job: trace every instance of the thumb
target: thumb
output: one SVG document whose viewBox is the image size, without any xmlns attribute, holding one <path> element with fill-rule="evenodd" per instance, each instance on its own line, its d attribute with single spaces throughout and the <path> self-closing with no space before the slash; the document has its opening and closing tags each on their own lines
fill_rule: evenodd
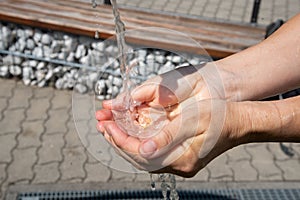
<svg viewBox="0 0 300 200">
<path fill-rule="evenodd" d="M 174 118 L 176 119 L 174 120 L 165 127 L 156 135 L 150 138 L 145 140 L 140 144 L 139 149 L 139 153 L 140 153 L 142 157 L 149 159 L 156 158 L 165 153 L 171 150 L 172 148 L 180 143 L 186 139 L 187 135 L 182 134 L 180 126 L 180 121 L 182 120 Z"/>
<path fill-rule="evenodd" d="M 140 154 L 145 158 L 156 158 L 168 152 L 178 145 L 181 144 L 188 139 L 194 137 L 199 131 L 201 126 L 198 105 L 194 103 L 192 104 L 186 103 L 189 105 L 181 107 L 180 113 L 167 124 L 162 130 L 152 137 L 145 140 L 140 144 L 139 149 Z M 183 148 L 188 148 L 188 145 Z"/>
<path fill-rule="evenodd" d="M 157 83 L 147 81 L 141 85 L 137 87 L 131 92 L 131 96 L 133 100 L 139 102 L 143 103 L 148 102 L 152 102 L 155 98 L 158 85 Z"/>
<path fill-rule="evenodd" d="M 178 99 L 173 90 L 165 85 L 156 81 L 148 81 L 136 88 L 131 92 L 132 99 L 135 101 L 143 103 L 147 103 L 148 105 L 152 107 L 156 107 L 158 105 L 165 107 L 166 107 L 177 104 L 178 103 Z"/>
</svg>

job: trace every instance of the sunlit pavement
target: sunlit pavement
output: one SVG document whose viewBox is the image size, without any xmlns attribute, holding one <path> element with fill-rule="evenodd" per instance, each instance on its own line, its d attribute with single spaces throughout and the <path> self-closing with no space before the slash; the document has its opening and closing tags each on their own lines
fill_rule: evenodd
<svg viewBox="0 0 300 200">
<path fill-rule="evenodd" d="M 146 185 L 149 180 L 149 174 L 126 173 L 115 170 L 103 165 L 87 152 L 81 142 L 75 129 L 72 114 L 72 92 L 56 90 L 50 87 L 42 88 L 24 86 L 21 81 L 0 79 L 0 181 L 2 197 L 9 186 L 23 185 L 58 184 L 81 183 L 97 184 L 101 185 L 117 183 L 116 187 L 122 183 L 134 182 Z M 177 176 L 177 181 L 183 181 L 187 185 L 193 185 L 193 181 L 208 182 L 253 182 L 270 181 L 274 182 L 283 181 L 300 181 L 300 144 L 285 144 L 293 148 L 294 156 L 290 157 L 283 152 L 278 143 L 261 143 L 244 145 L 231 150 L 216 159 L 192 179 L 184 179 Z M 118 158 L 113 156 L 111 148 L 103 149 L 112 163 Z M 97 133 L 91 124 L 90 127 L 91 131 Z"/>
<path fill-rule="evenodd" d="M 0 172 L 1 200 L 9 188 L 14 187 L 37 188 L 42 185 L 50 185 L 58 187 L 72 188 L 72 184 L 79 184 L 81 188 L 98 188 L 115 189 L 127 187 L 147 189 L 149 181 L 149 174 L 137 174 L 120 172 L 102 164 L 89 154 L 82 144 L 75 129 L 72 113 L 72 92 L 56 90 L 50 87 L 42 88 L 24 86 L 21 81 L 0 79 Z M 177 178 L 185 188 L 195 188 L 218 183 L 238 183 L 243 182 L 254 184 L 264 182 L 297 183 L 300 179 L 300 144 L 284 144 L 288 147 L 293 149 L 294 156 L 289 156 L 282 151 L 278 143 L 261 143 L 244 145 L 231 150 L 216 159 L 192 179 Z M 139 0 L 120 0 L 119 4 L 123 5 L 168 12 L 225 21 L 249 23 L 253 4 L 253 0 L 234 0 L 230 1 L 210 0 L 185 1 L 181 0 L 155 0 L 151 1 Z M 262 2 L 257 24 L 266 25 L 278 19 L 286 20 L 300 11 L 300 0 L 291 2 L 287 0 L 281 1 L 272 0 Z M 104 148 L 102 153 L 113 163 L 118 160 L 114 156 L 112 148 Z M 98 134 L 91 123 L 88 128 L 92 133 Z M 201 185 L 194 185 L 195 181 Z"/>
</svg>

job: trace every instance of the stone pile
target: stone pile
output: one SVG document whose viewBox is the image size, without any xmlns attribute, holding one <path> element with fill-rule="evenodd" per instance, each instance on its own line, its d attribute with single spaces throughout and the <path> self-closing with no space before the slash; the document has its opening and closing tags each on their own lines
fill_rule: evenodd
<svg viewBox="0 0 300 200">
<path fill-rule="evenodd" d="M 122 86 L 119 64 L 116 59 L 118 51 L 117 46 L 111 40 L 103 41 L 98 39 L 81 36 L 72 35 L 60 32 L 52 32 L 29 27 L 18 26 L 13 24 L 8 24 L 0 23 L 0 50 L 8 51 L 11 53 L 22 53 L 22 56 L 4 54 L 0 54 L 0 77 L 7 78 L 17 77 L 23 80 L 25 85 L 35 85 L 39 87 L 52 86 L 58 89 L 74 89 L 82 94 L 91 91 L 95 91 L 100 99 L 108 99 L 119 93 Z M 131 64 L 134 68 L 131 75 L 137 77 L 136 80 L 138 82 L 149 77 L 157 75 L 173 69 L 177 66 L 188 64 L 182 57 L 172 53 L 160 50 L 146 49 L 139 49 L 135 50 L 130 54 Z M 187 56 L 191 64 L 198 64 L 201 59 L 197 57 L 193 58 Z"/>
</svg>

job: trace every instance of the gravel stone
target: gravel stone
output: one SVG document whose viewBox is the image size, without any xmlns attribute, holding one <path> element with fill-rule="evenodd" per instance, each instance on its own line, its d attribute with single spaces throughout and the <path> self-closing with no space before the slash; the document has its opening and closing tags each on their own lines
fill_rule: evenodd
<svg viewBox="0 0 300 200">
<path fill-rule="evenodd" d="M 117 59 L 118 51 L 116 44 L 110 42 L 97 40 L 89 37 L 69 35 L 61 32 L 53 32 L 45 33 L 38 29 L 16 26 L 12 24 L 8 25 L 3 25 L 0 23 L 1 34 L 0 47 L 4 49 L 20 52 L 42 58 L 56 59 L 70 63 L 81 64 L 85 66 L 91 66 L 97 69 L 101 70 L 101 73 L 85 69 L 72 71 L 72 67 L 25 59 L 19 57 L 5 56 L 1 56 L 0 77 L 19 76 L 23 81 L 25 85 L 35 85 L 42 87 L 49 85 L 53 85 L 58 89 L 74 89 L 80 93 L 95 92 L 99 95 L 98 99 L 111 98 L 119 93 L 123 82 L 120 76 L 121 72 L 119 63 Z M 157 75 L 157 72 L 162 73 L 169 71 L 180 65 L 182 61 L 180 57 L 174 54 L 162 50 L 142 49 L 135 50 L 129 46 L 130 51 L 135 53 L 127 60 L 131 63 L 138 63 L 138 67 L 133 67 L 134 73 L 140 76 L 149 78 Z M 100 76 L 102 81 L 97 82 Z M 102 71 L 107 71 L 109 73 L 102 73 Z"/>
<path fill-rule="evenodd" d="M 33 50 L 32 54 L 37 57 L 43 57 L 44 56 L 43 53 L 42 47 L 35 47 Z"/>
<path fill-rule="evenodd" d="M 87 92 L 88 90 L 88 89 L 85 85 L 81 84 L 76 84 L 75 86 L 75 90 L 80 93 L 83 94 Z"/>
<path fill-rule="evenodd" d="M 50 45 L 52 41 L 52 40 L 51 36 L 47 34 L 43 34 L 41 39 L 41 43 L 45 45 Z"/>
<path fill-rule="evenodd" d="M 78 45 L 75 55 L 75 58 L 79 59 L 84 56 L 86 55 L 87 51 L 84 45 Z"/>
<path fill-rule="evenodd" d="M 7 77 L 9 74 L 9 67 L 5 65 L 4 65 L 0 67 L 0 76 L 3 77 Z"/>
<path fill-rule="evenodd" d="M 26 48 L 30 50 L 33 50 L 35 48 L 35 44 L 33 40 L 32 39 L 28 39 L 26 44 Z"/>
<path fill-rule="evenodd" d="M 35 43 L 39 43 L 40 42 L 42 38 L 42 34 L 41 31 L 37 30 L 36 30 L 34 34 L 33 39 L 35 42 Z"/>
<path fill-rule="evenodd" d="M 13 63 L 13 56 L 9 55 L 5 56 L 3 59 L 3 63 L 7 65 L 12 65 Z"/>
<path fill-rule="evenodd" d="M 15 65 L 11 65 L 13 66 L 10 66 L 9 71 L 13 76 L 20 76 L 22 74 L 22 70 L 21 67 Z"/>
</svg>

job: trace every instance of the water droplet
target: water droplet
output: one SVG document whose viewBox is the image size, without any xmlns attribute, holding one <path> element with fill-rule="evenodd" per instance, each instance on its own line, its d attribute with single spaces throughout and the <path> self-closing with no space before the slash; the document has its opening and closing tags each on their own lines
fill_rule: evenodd
<svg viewBox="0 0 300 200">
<path fill-rule="evenodd" d="M 97 0 L 92 0 L 92 7 L 95 8 L 98 6 L 97 2 L 95 1 Z"/>
<path fill-rule="evenodd" d="M 96 31 L 95 34 L 95 39 L 99 39 L 99 31 Z"/>
<path fill-rule="evenodd" d="M 155 180 L 154 182 L 153 174 L 150 174 L 150 177 L 151 189 L 153 191 L 157 190 L 156 189 Z"/>
</svg>

